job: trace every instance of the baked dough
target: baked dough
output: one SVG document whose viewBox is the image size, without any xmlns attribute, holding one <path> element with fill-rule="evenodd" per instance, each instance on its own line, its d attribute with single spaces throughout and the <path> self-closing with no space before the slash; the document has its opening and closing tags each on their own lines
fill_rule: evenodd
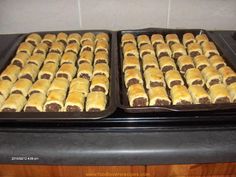
<svg viewBox="0 0 236 177">
<path fill-rule="evenodd" d="M 109 64 L 108 54 L 107 53 L 103 51 L 100 51 L 95 53 L 94 61 L 94 65 L 101 63 L 104 63 Z"/>
<path fill-rule="evenodd" d="M 148 54 L 144 56 L 142 60 L 143 71 L 144 71 L 149 68 L 155 68 L 159 69 L 159 64 L 158 66 L 157 58 L 155 56 Z"/>
<path fill-rule="evenodd" d="M 24 112 L 43 112 L 43 107 L 46 100 L 46 96 L 44 94 L 40 93 L 36 93 L 32 95 L 31 95 L 28 100 L 24 108 Z"/>
<path fill-rule="evenodd" d="M 178 59 L 180 56 L 187 55 L 187 53 L 184 46 L 183 45 L 179 43 L 174 43 L 176 44 L 171 45 L 172 55 L 173 58 Z"/>
<path fill-rule="evenodd" d="M 11 94 L 22 94 L 25 98 L 28 94 L 28 92 L 31 86 L 32 86 L 32 82 L 30 80 L 26 79 L 20 79 L 16 81 L 11 90 Z"/>
<path fill-rule="evenodd" d="M 226 66 L 226 64 L 224 60 L 221 56 L 217 55 L 215 55 L 209 58 L 209 60 L 210 64 L 218 70 L 219 69 L 222 67 Z"/>
<path fill-rule="evenodd" d="M 7 80 L 0 80 L 0 96 L 2 96 L 5 100 L 7 98 L 9 94 L 12 87 L 13 87 L 13 83 L 11 81 Z"/>
<path fill-rule="evenodd" d="M 46 34 L 42 40 L 42 41 L 40 42 L 45 43 L 49 46 L 49 49 L 51 47 L 53 42 L 55 42 L 56 38 L 56 35 L 54 34 Z"/>
<path fill-rule="evenodd" d="M 159 59 L 159 61 L 160 69 L 163 70 L 161 71 L 165 73 L 171 70 L 176 70 L 176 65 L 173 59 L 169 57 L 165 56 Z"/>
<path fill-rule="evenodd" d="M 39 71 L 39 67 L 34 64 L 26 64 L 24 68 L 23 68 L 19 74 L 18 78 L 23 78 L 28 79 L 32 82 L 34 82 L 37 76 Z"/>
<path fill-rule="evenodd" d="M 124 45 L 123 50 L 124 57 L 127 56 L 134 56 L 139 57 L 139 53 L 137 48 L 135 44 L 131 43 L 128 43 Z"/>
<path fill-rule="evenodd" d="M 151 42 L 148 36 L 146 35 L 139 35 L 137 38 L 138 45 L 139 49 L 142 45 L 148 44 L 151 44 Z"/>
<path fill-rule="evenodd" d="M 12 59 L 11 64 L 15 65 L 21 68 L 23 68 L 25 65 L 29 57 L 30 56 L 26 53 L 19 52 L 21 53 L 16 54 L 16 56 Z"/>
<path fill-rule="evenodd" d="M 44 64 L 41 70 L 40 70 L 38 75 L 38 79 L 46 79 L 51 81 L 53 80 L 58 69 L 58 66 L 54 63 L 48 63 Z"/>
<path fill-rule="evenodd" d="M 81 52 L 86 51 L 94 52 L 95 48 L 95 42 L 93 41 L 87 40 L 85 41 L 84 41 L 82 45 Z"/>
<path fill-rule="evenodd" d="M 102 92 L 106 94 L 107 95 L 109 91 L 109 81 L 107 77 L 103 75 L 97 75 L 93 77 L 91 81 L 90 92 Z"/>
<path fill-rule="evenodd" d="M 211 99 L 209 95 L 205 89 L 200 85 L 192 85 L 188 88 L 190 95 L 191 93 L 192 99 L 194 104 L 209 104 L 211 103 Z"/>
<path fill-rule="evenodd" d="M 170 105 L 171 103 L 171 102 L 166 91 L 165 87 L 153 87 L 155 88 L 150 88 L 148 91 L 149 101 L 150 99 L 149 106 L 163 106 Z"/>
<path fill-rule="evenodd" d="M 195 37 L 197 43 L 201 45 L 205 42 L 208 42 L 209 40 L 206 34 L 200 34 Z"/>
<path fill-rule="evenodd" d="M 102 51 L 107 52 L 105 53 L 109 53 L 109 45 L 108 41 L 104 40 L 98 40 L 96 44 L 95 53 Z"/>
<path fill-rule="evenodd" d="M 182 41 L 184 46 L 187 48 L 189 44 L 197 42 L 196 41 L 194 35 L 191 33 L 185 33 L 183 36 L 183 37 Z"/>
<path fill-rule="evenodd" d="M 135 68 L 139 70 L 140 70 L 140 63 L 138 58 L 134 56 L 126 56 L 125 58 L 124 56 L 123 65 L 123 72 L 124 72 L 129 69 L 133 69 Z"/>
<path fill-rule="evenodd" d="M 0 75 L 1 80 L 8 80 L 14 83 L 16 81 L 21 69 L 21 68 L 15 65 L 10 64 L 10 65 L 7 66 L 5 70 L 1 73 L 1 77 Z"/>
<path fill-rule="evenodd" d="M 1 112 L 20 112 L 23 108 L 26 102 L 26 98 L 23 95 L 19 94 L 11 94 L 5 101 L 2 106 L 1 108 Z"/>
<path fill-rule="evenodd" d="M 221 76 L 213 66 L 209 66 L 205 68 L 204 68 L 201 73 L 202 73 L 202 75 L 206 84 L 207 88 L 209 88 L 213 85 L 221 83 L 222 76 L 221 78 Z"/>
<path fill-rule="evenodd" d="M 62 112 L 64 108 L 64 105 L 66 96 L 66 92 L 63 90 L 58 89 L 56 90 L 52 90 L 50 91 L 46 100 L 46 102 L 44 106 L 44 111 L 47 112 Z"/>
<path fill-rule="evenodd" d="M 83 51 L 82 53 L 81 51 L 78 61 L 78 65 L 82 64 L 83 63 L 88 63 L 92 65 L 94 56 L 93 53 L 94 52 L 88 51 Z"/>
<path fill-rule="evenodd" d="M 29 64 L 36 65 L 39 69 L 43 63 L 45 59 L 44 57 L 46 57 L 42 54 L 35 54 L 31 56 L 30 56 L 28 60 L 27 59 L 27 64 Z"/>
<path fill-rule="evenodd" d="M 135 45 L 136 47 L 137 43 L 134 35 L 130 33 L 126 33 L 122 35 L 121 41 L 121 45 L 123 48 L 125 44 L 131 43 Z"/>
<path fill-rule="evenodd" d="M 160 34 L 153 34 L 151 37 L 151 42 L 154 48 L 156 49 L 156 47 L 158 44 L 162 44 L 165 43 L 163 36 Z"/>
<path fill-rule="evenodd" d="M 140 70 L 138 69 L 130 69 L 126 70 L 124 75 L 125 83 L 126 87 L 128 88 L 130 86 L 134 84 L 141 83 L 139 84 L 143 84 L 142 76 Z"/>
<path fill-rule="evenodd" d="M 67 45 L 65 49 L 66 54 L 68 52 L 72 52 L 76 54 L 77 55 L 79 53 L 80 49 L 80 47 L 78 43 L 71 43 Z"/>
<path fill-rule="evenodd" d="M 16 53 L 17 53 L 17 54 L 21 52 L 26 53 L 29 55 L 31 55 L 34 49 L 34 46 L 30 43 L 26 42 L 22 42 L 19 46 Z"/>
<path fill-rule="evenodd" d="M 194 64 L 192 58 L 188 56 L 180 56 L 177 61 L 177 63 L 181 73 L 186 73 L 187 70 L 191 68 L 194 68 Z"/>
<path fill-rule="evenodd" d="M 196 43 L 192 43 L 188 45 L 187 50 L 189 55 L 193 58 L 195 57 L 203 54 L 202 51 L 200 44 Z"/>
<path fill-rule="evenodd" d="M 148 106 L 148 97 L 146 93 L 142 84 L 133 84 L 135 85 L 131 85 L 128 89 L 128 95 L 129 103 L 131 107 L 141 107 Z"/>
<path fill-rule="evenodd" d="M 93 68 L 91 64 L 87 63 L 83 63 L 79 65 L 79 68 L 77 73 L 77 77 L 84 78 L 90 81 L 93 73 Z"/>
<path fill-rule="evenodd" d="M 180 74 L 177 70 L 171 70 L 167 72 L 166 72 L 165 76 L 165 80 L 167 84 L 170 89 L 174 86 L 177 85 L 184 85 L 184 82 Z"/>
<path fill-rule="evenodd" d="M 109 77 L 109 66 L 107 64 L 101 63 L 99 64 L 94 65 L 93 76 L 100 75 L 105 75 L 108 79 Z"/>
<path fill-rule="evenodd" d="M 56 74 L 56 77 L 62 78 L 61 77 L 69 80 L 70 81 L 73 79 L 76 74 L 77 68 L 72 64 L 63 64 L 59 69 Z"/>
<path fill-rule="evenodd" d="M 231 83 L 233 84 L 230 84 L 227 88 L 231 98 L 231 101 L 232 103 L 236 103 L 236 83 Z"/>
<path fill-rule="evenodd" d="M 92 41 L 92 43 L 95 39 L 95 35 L 94 34 L 90 32 L 87 32 L 83 34 L 80 42 L 82 44 L 86 41 Z"/>
<path fill-rule="evenodd" d="M 33 34 L 28 35 L 25 41 L 32 44 L 34 47 L 38 45 L 41 41 L 42 39 L 40 35 L 36 33 L 31 33 Z"/>
<path fill-rule="evenodd" d="M 79 92 L 70 92 L 67 97 L 65 104 L 64 111 L 67 112 L 82 112 L 84 109 L 85 97 L 83 93 Z"/>
<path fill-rule="evenodd" d="M 58 66 L 60 62 L 61 59 L 61 55 L 56 53 L 49 53 L 46 58 L 44 62 L 45 64 L 48 63 L 53 63 L 57 65 Z"/>
<path fill-rule="evenodd" d="M 171 49 L 170 49 L 168 44 L 162 43 L 164 44 L 157 44 L 156 47 L 156 54 L 158 58 L 165 57 L 163 56 L 167 56 L 171 57 L 172 55 Z"/>
<path fill-rule="evenodd" d="M 140 57 L 140 58 L 144 58 L 143 57 L 148 54 L 155 56 L 155 52 L 153 46 L 150 44 L 144 44 L 140 46 L 140 51 L 139 49 Z"/>
<path fill-rule="evenodd" d="M 97 34 L 95 38 L 95 42 L 97 42 L 101 40 L 103 40 L 109 42 L 109 35 L 107 33 L 101 32 Z"/>
<path fill-rule="evenodd" d="M 104 111 L 106 107 L 107 102 L 106 95 L 102 92 L 90 92 L 88 95 L 86 105 L 86 111 L 89 112 L 97 112 Z"/>
<path fill-rule="evenodd" d="M 196 56 L 193 60 L 196 67 L 197 68 L 201 71 L 206 67 L 211 65 L 210 64 L 207 57 L 203 55 L 198 55 L 200 56 Z"/>
<path fill-rule="evenodd" d="M 159 69 L 155 68 L 149 68 L 144 71 L 144 76 L 147 90 L 148 89 L 150 89 L 152 87 L 156 87 L 160 86 L 165 87 L 165 82 L 163 73 Z"/>
<path fill-rule="evenodd" d="M 87 79 L 81 78 L 76 78 L 72 80 L 70 86 L 69 92 L 71 93 L 72 92 L 78 92 L 83 93 L 85 97 L 87 97 L 89 89 L 89 81 Z"/>
<path fill-rule="evenodd" d="M 61 32 L 57 34 L 56 42 L 61 42 L 65 47 L 67 45 L 67 41 L 68 35 L 66 33 L 62 32 Z"/>
<path fill-rule="evenodd" d="M 0 109 L 3 104 L 5 100 L 5 99 L 1 94 L 0 97 Z"/>
<path fill-rule="evenodd" d="M 56 90 L 61 90 L 66 93 L 67 93 L 67 90 L 69 86 L 69 81 L 67 79 L 63 78 L 55 78 L 51 84 L 48 90 L 48 94 L 51 92 L 49 91 Z"/>
<path fill-rule="evenodd" d="M 192 69 L 187 70 L 185 74 L 185 78 L 188 85 L 188 86 L 195 85 L 199 85 L 204 86 L 204 82 L 203 78 L 199 69 L 195 68 L 190 68 Z"/>
<path fill-rule="evenodd" d="M 219 69 L 219 73 L 221 74 L 223 82 L 225 85 L 231 85 L 231 84 L 236 82 L 236 73 L 228 66 L 224 66 Z"/>
<path fill-rule="evenodd" d="M 75 43 L 79 45 L 80 46 L 81 35 L 78 33 L 73 33 L 69 34 L 67 41 L 68 44 L 72 44 Z"/>
<path fill-rule="evenodd" d="M 188 93 L 188 89 L 183 85 L 176 85 L 172 87 L 170 93 L 173 105 L 187 105 L 192 104 L 192 98 L 189 92 Z"/>
<path fill-rule="evenodd" d="M 174 44 L 175 43 L 180 43 L 179 39 L 177 35 L 178 34 L 167 34 L 165 38 L 166 39 L 166 43 L 170 46 Z"/>
<path fill-rule="evenodd" d="M 205 56 L 209 58 L 215 55 L 219 55 L 219 53 L 214 43 L 212 42 L 204 42 L 202 45 L 202 49 Z"/>
<path fill-rule="evenodd" d="M 230 103 L 230 96 L 228 91 L 225 85 L 223 84 L 214 84 L 216 85 L 212 85 L 209 89 L 209 93 L 211 97 L 212 101 L 212 103 L 219 104 L 226 103 Z"/>
<path fill-rule="evenodd" d="M 49 51 L 49 52 L 53 53 L 57 53 L 61 55 L 63 54 L 65 47 L 63 44 L 64 43 L 58 42 L 53 42 L 51 47 Z"/>
<path fill-rule="evenodd" d="M 47 95 L 47 92 L 49 88 L 51 83 L 50 80 L 44 79 L 40 79 L 38 80 L 33 84 L 28 93 L 30 96 L 36 93 L 41 93 L 45 95 Z"/>
<path fill-rule="evenodd" d="M 33 54 L 43 54 L 45 57 L 49 49 L 48 45 L 44 43 L 41 43 L 37 45 L 33 52 Z"/>
<path fill-rule="evenodd" d="M 65 53 L 64 53 L 61 59 L 60 64 L 61 65 L 66 64 L 70 64 L 75 65 L 76 61 L 77 61 L 77 57 L 75 53 L 71 52 L 67 52 Z"/>
</svg>

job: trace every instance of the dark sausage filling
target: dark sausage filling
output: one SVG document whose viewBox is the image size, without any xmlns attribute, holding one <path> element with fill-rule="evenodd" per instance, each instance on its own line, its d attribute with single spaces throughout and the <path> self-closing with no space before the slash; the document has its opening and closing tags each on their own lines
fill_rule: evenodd
<svg viewBox="0 0 236 177">
<path fill-rule="evenodd" d="M 159 58 L 166 56 L 168 56 L 170 55 L 166 52 L 161 52 L 158 57 Z"/>
<path fill-rule="evenodd" d="M 71 106 L 67 106 L 66 111 L 69 112 L 81 112 L 81 110 L 78 106 L 74 106 L 70 105 Z"/>
<path fill-rule="evenodd" d="M 190 52 L 190 56 L 193 58 L 199 55 L 202 55 L 197 51 L 192 51 L 194 52 Z"/>
<path fill-rule="evenodd" d="M 164 86 L 162 82 L 161 82 L 155 81 L 157 82 L 150 82 L 150 86 L 153 87 L 155 87 Z"/>
<path fill-rule="evenodd" d="M 181 54 L 183 53 L 177 52 L 175 53 L 174 54 L 174 58 L 177 59 L 184 54 Z"/>
<path fill-rule="evenodd" d="M 207 65 L 205 64 L 200 65 L 198 68 L 201 72 L 206 66 L 207 68 Z"/>
<path fill-rule="evenodd" d="M 97 108 L 92 108 L 87 111 L 89 112 L 100 112 L 101 110 Z"/>
<path fill-rule="evenodd" d="M 21 76 L 21 78 L 27 79 L 31 81 L 32 83 L 33 79 L 32 76 L 28 74 L 24 74 L 26 75 Z"/>
<path fill-rule="evenodd" d="M 210 104 L 210 101 L 208 97 L 202 97 L 204 98 L 200 98 L 199 101 L 200 104 Z"/>
<path fill-rule="evenodd" d="M 2 78 L 3 80 L 7 80 L 12 81 L 10 77 L 8 76 L 3 76 Z"/>
<path fill-rule="evenodd" d="M 209 84 L 211 86 L 217 84 L 221 83 L 220 82 L 220 80 L 218 79 L 214 79 L 210 81 Z"/>
<path fill-rule="evenodd" d="M 185 72 L 184 73 L 189 69 L 193 68 L 195 67 L 191 64 L 186 64 L 188 65 L 184 65 L 181 69 L 181 71 Z"/>
<path fill-rule="evenodd" d="M 203 83 L 203 81 L 201 80 L 196 80 L 192 82 L 192 85 L 202 85 Z"/>
<path fill-rule="evenodd" d="M 35 107 L 31 106 L 27 106 L 25 109 L 25 112 L 41 112 Z"/>
<path fill-rule="evenodd" d="M 49 80 L 51 77 L 51 75 L 47 74 L 43 74 L 41 77 L 41 79 L 45 79 Z"/>
<path fill-rule="evenodd" d="M 170 102 L 166 100 L 157 99 L 155 103 L 155 106 L 159 106 L 170 105 Z"/>
<path fill-rule="evenodd" d="M 90 76 L 87 74 L 83 73 L 82 75 L 81 73 L 79 77 L 82 78 L 89 80 L 90 80 Z"/>
<path fill-rule="evenodd" d="M 134 107 L 140 107 L 147 106 L 147 99 L 142 97 L 141 97 L 134 99 L 133 104 Z"/>
<path fill-rule="evenodd" d="M 23 67 L 23 65 L 19 60 L 15 60 L 12 64 L 17 66 L 21 68 Z"/>
<path fill-rule="evenodd" d="M 192 103 L 190 102 L 185 100 L 181 100 L 181 102 L 179 102 L 175 105 L 190 105 Z"/>
<path fill-rule="evenodd" d="M 133 78 L 129 80 L 127 84 L 128 87 L 132 85 L 140 83 L 139 82 L 139 80 L 135 78 Z"/>
<path fill-rule="evenodd" d="M 63 73 L 61 73 L 56 76 L 58 77 L 62 77 L 66 79 L 68 79 L 68 75 Z"/>
<path fill-rule="evenodd" d="M 170 71 L 170 70 L 174 70 L 175 68 L 172 66 L 165 66 L 162 68 L 162 72 L 165 72 L 163 73 Z"/>
<path fill-rule="evenodd" d="M 91 90 L 93 91 L 104 92 L 105 94 L 105 88 L 100 86 L 96 86 Z"/>
<path fill-rule="evenodd" d="M 235 82 L 236 82 L 236 76 L 231 76 L 233 77 L 228 77 L 226 80 L 226 84 L 229 85 Z"/>
<path fill-rule="evenodd" d="M 62 108 L 61 107 L 59 104 L 55 103 L 49 103 L 51 104 L 47 104 L 46 107 L 46 112 L 60 112 L 58 111 Z"/>
<path fill-rule="evenodd" d="M 170 85 L 171 88 L 176 85 L 181 85 L 181 81 L 179 80 L 175 80 L 171 82 Z"/>
<path fill-rule="evenodd" d="M 9 108 L 5 108 L 1 111 L 4 112 L 16 112 L 16 109 Z"/>
<path fill-rule="evenodd" d="M 222 98 L 218 98 L 215 102 L 216 104 L 229 103 L 230 103 L 230 99 L 227 97 L 220 97 Z"/>
<path fill-rule="evenodd" d="M 11 93 L 13 94 L 21 94 L 23 93 L 19 90 L 16 90 Z"/>
</svg>

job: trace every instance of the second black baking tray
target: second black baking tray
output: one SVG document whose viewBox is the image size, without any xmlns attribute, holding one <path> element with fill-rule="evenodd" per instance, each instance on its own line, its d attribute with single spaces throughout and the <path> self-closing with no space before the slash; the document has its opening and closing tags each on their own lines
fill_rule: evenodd
<svg viewBox="0 0 236 177">
<path fill-rule="evenodd" d="M 108 34 L 110 39 L 109 43 L 110 45 L 109 57 L 110 75 L 109 92 L 107 105 L 105 110 L 100 112 L 40 112 L 36 113 L 32 112 L 0 112 L 0 120 L 11 120 L 11 121 L 15 120 L 20 121 L 24 120 L 37 121 L 62 120 L 66 121 L 69 120 L 86 120 L 84 119 L 92 120 L 99 119 L 107 117 L 113 113 L 116 109 L 115 96 L 115 70 L 116 62 L 114 58 L 115 32 L 110 31 L 106 30 L 78 30 L 74 31 L 51 31 L 37 32 L 33 32 L 39 34 L 42 36 L 48 33 L 53 34 L 57 34 L 60 32 L 65 32 L 66 34 L 75 33 L 83 34 L 87 32 L 91 32 L 95 34 L 97 34 L 101 32 L 104 32 Z M 22 34 L 17 38 L 9 49 L 9 50 L 4 53 L 0 60 L 0 74 L 10 62 L 11 60 L 15 55 L 17 49 L 20 43 L 23 42 L 30 33 L 28 34 Z"/>
</svg>

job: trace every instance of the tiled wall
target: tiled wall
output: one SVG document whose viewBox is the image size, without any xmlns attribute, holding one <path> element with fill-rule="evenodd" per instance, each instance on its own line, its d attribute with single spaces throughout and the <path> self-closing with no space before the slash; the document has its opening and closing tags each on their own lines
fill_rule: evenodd
<svg viewBox="0 0 236 177">
<path fill-rule="evenodd" d="M 49 30 L 63 30 L 86 29 L 111 29 L 115 30 L 122 29 L 129 29 L 151 27 L 185 28 L 223 29 L 231 29 L 236 30 L 236 0 L 0 0 L 0 33 L 14 33 Z"/>
</svg>

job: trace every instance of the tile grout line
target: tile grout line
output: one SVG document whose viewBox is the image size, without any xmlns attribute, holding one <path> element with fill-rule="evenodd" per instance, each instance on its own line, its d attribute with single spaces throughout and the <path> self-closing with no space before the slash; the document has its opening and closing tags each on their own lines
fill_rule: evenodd
<svg viewBox="0 0 236 177">
<path fill-rule="evenodd" d="M 167 17 L 167 28 L 169 28 L 170 17 L 171 7 L 171 0 L 168 0 L 168 4 Z"/>
<path fill-rule="evenodd" d="M 79 27 L 81 30 L 82 26 L 82 18 L 81 13 L 82 15 L 81 10 L 81 4 L 80 0 L 77 0 L 78 5 L 77 3 L 77 5 L 79 13 L 78 12 L 79 20 Z"/>
</svg>

